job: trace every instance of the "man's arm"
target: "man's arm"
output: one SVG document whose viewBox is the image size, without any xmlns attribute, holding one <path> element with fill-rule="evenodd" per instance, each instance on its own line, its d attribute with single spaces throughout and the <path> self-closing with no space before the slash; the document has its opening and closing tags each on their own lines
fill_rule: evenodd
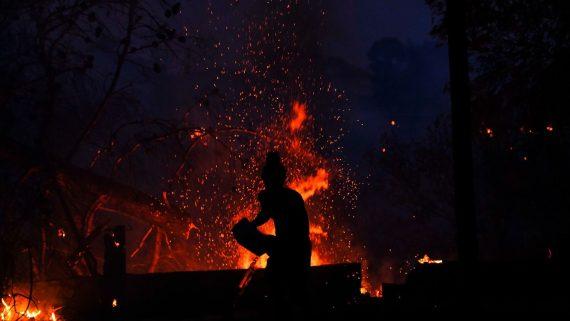
<svg viewBox="0 0 570 321">
<path fill-rule="evenodd" d="M 257 227 L 262 225 L 269 221 L 270 217 L 267 213 L 268 212 L 261 210 L 258 214 L 252 221 L 251 223 L 255 226 Z"/>
</svg>

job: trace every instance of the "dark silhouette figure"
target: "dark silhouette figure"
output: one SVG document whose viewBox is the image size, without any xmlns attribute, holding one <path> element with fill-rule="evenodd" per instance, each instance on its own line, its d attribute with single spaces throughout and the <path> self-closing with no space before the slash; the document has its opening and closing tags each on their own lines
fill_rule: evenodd
<svg viewBox="0 0 570 321">
<path fill-rule="evenodd" d="M 251 223 L 243 222 L 238 223 L 248 236 L 242 237 L 234 230 L 237 241 L 256 254 L 265 253 L 270 254 L 266 270 L 267 275 L 272 285 L 272 296 L 277 309 L 277 313 L 282 316 L 306 310 L 304 305 L 306 301 L 308 271 L 310 267 L 311 249 L 311 244 L 309 236 L 309 222 L 303 199 L 299 193 L 285 186 L 286 170 L 281 162 L 279 154 L 275 152 L 269 152 L 261 175 L 266 189 L 257 195 L 261 206 L 260 212 Z M 275 224 L 275 236 L 256 237 L 251 230 L 268 222 L 271 218 Z M 242 239 L 249 239 L 243 243 Z"/>
</svg>

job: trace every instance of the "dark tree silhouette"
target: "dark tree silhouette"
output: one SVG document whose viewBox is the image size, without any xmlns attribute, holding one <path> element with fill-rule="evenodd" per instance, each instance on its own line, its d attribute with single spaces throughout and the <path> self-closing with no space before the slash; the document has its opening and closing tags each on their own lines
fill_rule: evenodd
<svg viewBox="0 0 570 321">
<path fill-rule="evenodd" d="M 56 274 L 97 274 L 95 260 L 89 249 L 90 243 L 101 231 L 104 226 L 89 226 L 89 219 L 101 202 L 100 197 L 85 196 L 76 202 L 69 202 L 74 183 L 66 180 L 81 177 L 92 192 L 102 187 L 95 195 L 104 193 L 107 188 L 116 189 L 116 183 L 74 166 L 88 166 L 93 155 L 108 139 L 104 132 L 131 121 L 139 104 L 132 91 L 133 84 L 138 79 L 146 79 L 161 71 L 161 62 L 157 57 L 186 56 L 185 52 L 199 41 L 197 36 L 175 29 L 175 16 L 180 13 L 181 6 L 178 2 L 133 0 L 125 1 L 41 0 L 37 1 L 4 1 L 0 11 L 0 73 L 0 157 L 2 164 L 0 191 L 1 248 L 0 253 L 0 281 L 4 287 L 8 280 L 17 281 L 28 277 L 30 273 L 14 266 L 28 266 L 34 279 L 49 277 L 47 266 Z M 154 201 L 143 193 L 123 190 L 129 195 L 144 201 L 124 204 L 149 204 Z M 60 241 L 50 236 L 59 233 L 61 238 L 68 237 L 70 246 L 56 248 Z M 147 126 L 140 131 L 147 130 L 161 120 L 152 119 L 140 122 Z M 29 254 L 29 262 L 22 263 L 18 256 L 23 252 Z M 67 253 L 58 252 L 64 247 Z"/>
<path fill-rule="evenodd" d="M 569 46 L 569 4 L 565 1 L 548 0 L 540 1 L 466 1 L 467 40 L 471 71 L 473 123 L 473 138 L 475 142 L 476 172 L 479 180 L 476 186 L 479 196 L 478 207 L 480 208 L 483 240 L 487 255 L 512 257 L 525 256 L 543 257 L 548 248 L 556 247 L 564 238 L 570 222 L 565 214 L 570 209 L 567 200 L 570 171 L 566 165 L 570 157 L 568 139 L 570 115 L 567 110 L 565 93 L 570 89 L 567 79 L 570 69 L 568 60 Z M 432 33 L 442 41 L 447 39 L 448 30 L 444 20 L 445 1 L 428 0 L 436 22 Z"/>
</svg>

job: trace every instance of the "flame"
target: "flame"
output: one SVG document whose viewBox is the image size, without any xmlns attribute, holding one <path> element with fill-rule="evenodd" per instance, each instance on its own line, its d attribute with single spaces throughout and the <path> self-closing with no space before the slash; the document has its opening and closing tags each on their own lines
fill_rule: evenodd
<svg viewBox="0 0 570 321">
<path fill-rule="evenodd" d="M 251 264 L 253 264 L 255 268 L 266 268 L 269 256 L 265 254 L 259 257 L 256 256 L 252 253 L 241 247 L 239 247 L 238 250 L 239 252 L 238 267 L 243 269 L 247 269 L 251 267 Z M 319 238 L 323 237 L 327 237 L 327 233 L 318 225 L 310 224 L 310 233 L 311 239 L 314 244 L 318 242 Z M 311 257 L 311 266 L 316 266 L 326 264 L 327 262 L 326 260 L 322 259 L 317 250 L 313 250 Z M 275 235 L 275 228 L 273 223 L 274 222 L 270 221 L 257 229 L 266 234 Z"/>
<path fill-rule="evenodd" d="M 316 194 L 318 191 L 328 189 L 329 185 L 328 177 L 329 175 L 325 169 L 319 168 L 314 176 L 310 176 L 300 180 L 297 180 L 290 184 L 290 187 L 300 193 L 302 197 L 305 201 Z M 238 248 L 239 253 L 238 266 L 243 269 L 249 268 L 253 261 L 255 268 L 265 268 L 267 264 L 268 256 L 264 255 L 258 258 L 253 254 L 241 247 Z M 310 224 L 310 230 L 309 232 L 313 243 L 317 243 L 322 237 L 326 238 L 328 235 L 321 226 L 314 224 Z M 326 264 L 326 260 L 322 259 L 317 250 L 314 249 L 311 256 L 311 266 Z M 259 228 L 260 231 L 266 234 L 275 235 L 275 228 L 273 222 L 270 221 Z M 248 215 L 242 211 L 234 219 L 235 222 L 242 217 L 246 217 Z"/>
<path fill-rule="evenodd" d="M 303 123 L 307 118 L 307 114 L 306 110 L 307 106 L 305 103 L 301 103 L 297 101 L 294 101 L 293 104 L 292 110 L 294 115 L 289 124 L 291 132 L 294 132 L 300 129 L 301 129 Z"/>
<path fill-rule="evenodd" d="M 360 294 L 365 295 L 372 297 L 376 297 L 377 298 L 382 297 L 382 283 L 377 281 L 373 283 L 371 279 L 369 263 L 367 260 L 362 260 L 361 264 L 362 269 L 361 282 Z"/>
<path fill-rule="evenodd" d="M 378 298 L 382 297 L 382 292 L 381 288 L 379 289 L 371 289 L 371 285 L 367 284 L 369 285 L 363 285 L 360 289 L 360 293 L 363 295 L 369 295 L 369 296 Z"/>
<path fill-rule="evenodd" d="M 304 179 L 300 180 L 293 181 L 290 185 L 290 187 L 300 193 L 303 199 L 306 200 L 313 196 L 316 192 L 320 190 L 324 190 L 328 189 L 329 185 L 329 176 L 328 171 L 322 168 L 319 168 L 314 176 L 310 176 Z"/>
<path fill-rule="evenodd" d="M 311 224 L 310 227 L 310 234 L 316 236 L 322 237 L 326 237 L 329 235 L 321 227 L 317 225 Z"/>
<path fill-rule="evenodd" d="M 42 303 L 41 308 L 37 306 L 36 302 L 32 301 L 30 302 L 27 298 L 22 300 L 17 300 L 9 295 L 4 298 L 1 298 L 2 308 L 0 312 L 0 320 L 5 321 L 15 321 L 19 320 L 26 321 L 52 321 L 63 320 L 58 318 L 55 312 L 59 310 Z M 45 310 L 50 311 L 49 313 L 41 313 Z"/>
<path fill-rule="evenodd" d="M 318 152 L 322 150 L 321 143 L 332 144 L 332 140 L 322 140 L 321 131 L 308 121 L 311 117 L 306 104 L 292 101 L 287 109 L 278 109 L 276 114 L 253 130 L 255 137 L 235 133 L 226 145 L 232 152 L 213 162 L 209 156 L 192 170 L 184 170 L 177 179 L 172 191 L 167 191 L 171 205 L 196 214 L 191 222 L 187 221 L 181 227 L 179 236 L 188 243 L 174 242 L 168 250 L 175 253 L 184 270 L 201 269 L 209 270 L 222 268 L 259 269 L 267 266 L 268 255 L 258 257 L 239 245 L 228 231 L 242 218 L 252 219 L 259 213 L 260 205 L 256 197 L 263 188 L 263 182 L 258 175 L 269 150 L 278 149 L 287 168 L 288 186 L 300 193 L 306 204 L 310 225 L 310 236 L 312 243 L 311 266 L 358 260 L 359 250 L 351 244 L 352 234 L 344 219 L 348 219 L 340 206 L 350 206 L 356 199 L 356 183 L 338 158 L 328 159 Z M 272 220 L 258 229 L 266 234 L 276 234 Z M 172 268 L 159 263 L 157 269 L 167 271 Z M 141 243 L 147 238 L 144 234 Z M 187 247 L 192 245 L 192 252 Z"/>
<path fill-rule="evenodd" d="M 424 254 L 424 256 L 422 258 L 418 259 L 418 263 L 423 264 L 442 264 L 443 262 L 443 260 L 439 259 L 432 259 L 427 255 L 429 254 Z"/>
</svg>

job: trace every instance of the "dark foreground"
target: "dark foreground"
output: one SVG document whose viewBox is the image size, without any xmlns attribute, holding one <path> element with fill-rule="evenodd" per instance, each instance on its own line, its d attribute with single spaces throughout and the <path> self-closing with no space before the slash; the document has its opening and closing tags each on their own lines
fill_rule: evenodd
<svg viewBox="0 0 570 321">
<path fill-rule="evenodd" d="M 403 285 L 383 284 L 383 298 L 374 298 L 360 294 L 361 274 L 360 264 L 342 264 L 314 267 L 311 272 L 310 297 L 311 311 L 304 314 L 290 315 L 296 319 L 331 320 L 362 320 L 445 317 L 462 318 L 502 316 L 517 317 L 539 316 L 543 319 L 553 318 L 562 319 L 570 317 L 570 299 L 568 270 L 565 264 L 546 262 L 503 263 L 481 264 L 476 270 L 476 276 L 466 281 L 462 276 L 462 270 L 454 263 L 418 265 Z M 251 282 L 241 295 L 238 290 L 238 285 L 244 274 L 244 270 L 163 273 L 140 275 L 127 275 L 123 279 L 97 278 L 72 279 L 63 281 L 51 282 L 49 286 L 65 294 L 65 309 L 61 312 L 66 321 L 113 320 L 272 320 L 275 316 L 268 296 L 269 290 L 262 270 L 255 271 Z"/>
</svg>

